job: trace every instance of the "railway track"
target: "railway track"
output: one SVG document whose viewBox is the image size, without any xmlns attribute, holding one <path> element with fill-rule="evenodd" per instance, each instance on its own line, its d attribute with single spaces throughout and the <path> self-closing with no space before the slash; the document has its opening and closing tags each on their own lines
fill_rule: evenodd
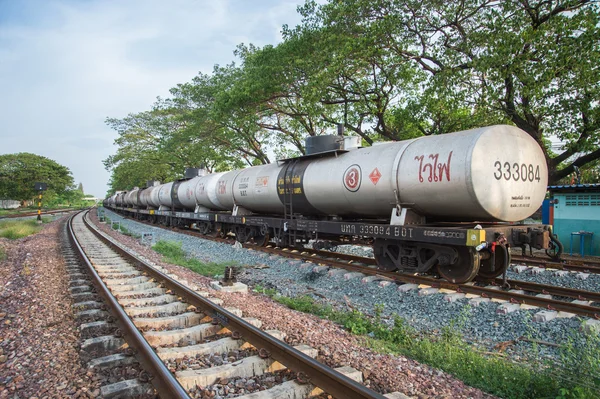
<svg viewBox="0 0 600 399">
<path fill-rule="evenodd" d="M 478 285 L 473 283 L 457 284 L 431 277 L 393 272 L 385 272 L 377 269 L 373 258 L 355 256 L 341 253 L 303 248 L 282 248 L 271 245 L 262 247 L 251 244 L 241 244 L 245 248 L 329 267 L 340 268 L 353 272 L 359 272 L 375 279 L 387 280 L 401 284 L 415 284 L 413 288 L 428 287 L 441 290 L 445 293 L 451 292 L 467 296 L 479 296 L 483 298 L 508 303 L 504 308 L 513 311 L 518 307 L 535 307 L 549 312 L 547 317 L 555 317 L 560 311 L 562 316 L 570 314 L 596 319 L 600 319 L 600 293 L 573 289 L 510 279 L 506 281 L 509 287 L 504 287 L 504 281 L 500 279 L 485 280 L 481 279 L 477 281 Z M 164 227 L 171 230 L 205 239 L 232 244 L 236 241 L 229 239 L 204 235 L 187 228 Z M 141 222 L 153 226 L 157 226 L 147 222 Z"/>
<path fill-rule="evenodd" d="M 527 265 L 533 265 L 545 268 L 591 273 L 600 274 L 600 261 L 596 261 L 588 259 L 571 259 L 560 261 L 553 261 L 553 260 L 536 257 L 532 257 L 512 255 L 512 261 L 515 262 Z"/>
<path fill-rule="evenodd" d="M 227 380 L 246 378 L 267 373 L 274 374 L 289 369 L 288 374 L 297 377 L 272 388 L 251 394 L 247 398 L 290 397 L 298 398 L 325 392 L 337 398 L 388 398 L 365 387 L 350 377 L 358 379 L 363 375 L 354 369 L 344 368 L 334 370 L 314 360 L 317 351 L 304 345 L 293 347 L 282 342 L 283 333 L 276 331 L 261 331 L 259 320 L 241 317 L 240 310 L 220 307 L 219 300 L 210 298 L 191 289 L 186 283 L 166 274 L 142 260 L 103 235 L 88 223 L 83 212 L 69 219 L 69 234 L 73 243 L 89 272 L 98 293 L 102 295 L 120 327 L 121 334 L 132 348 L 160 396 L 166 398 L 186 398 L 198 394 L 198 389 Z M 210 367 L 197 367 L 197 358 L 221 360 Z"/>
<path fill-rule="evenodd" d="M 16 214 L 12 215 L 0 216 L 0 220 L 5 219 L 28 217 L 36 216 L 39 214 L 36 212 L 30 212 L 26 213 Z M 67 208 L 65 209 L 49 211 L 42 212 L 41 215 L 48 215 L 71 212 L 77 210 L 74 208 Z"/>
<path fill-rule="evenodd" d="M 510 289 L 502 289 L 505 282 L 501 279 L 486 280 L 482 279 L 478 281 L 487 285 L 479 286 L 472 283 L 456 284 L 431 277 L 380 271 L 373 265 L 375 259 L 308 249 L 300 250 L 267 246 L 263 248 L 252 247 L 253 249 L 301 260 L 307 260 L 323 265 L 340 268 L 353 272 L 359 272 L 369 276 L 377 277 L 404 284 L 413 284 L 451 291 L 461 294 L 478 295 L 482 297 L 503 301 L 507 301 L 513 304 L 533 306 L 553 311 L 562 311 L 596 319 L 600 319 L 600 307 L 592 306 L 592 302 L 600 302 L 600 293 L 572 289 L 517 280 L 507 280 Z M 562 298 L 575 299 L 571 301 Z M 536 295 L 527 294 L 527 291 Z"/>
</svg>

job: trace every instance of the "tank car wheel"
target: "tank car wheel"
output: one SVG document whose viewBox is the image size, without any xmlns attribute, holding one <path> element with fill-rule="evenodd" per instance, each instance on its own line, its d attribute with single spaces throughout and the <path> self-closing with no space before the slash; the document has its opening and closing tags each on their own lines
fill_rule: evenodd
<svg viewBox="0 0 600 399">
<path fill-rule="evenodd" d="M 243 226 L 237 226 L 239 227 L 235 227 L 235 232 L 236 240 L 241 243 L 246 243 L 252 239 L 253 233 L 252 228 L 250 228 Z"/>
<path fill-rule="evenodd" d="M 375 240 L 373 247 L 373 252 L 375 260 L 379 270 L 386 271 L 394 271 L 398 269 L 395 259 L 398 259 L 400 254 L 400 247 L 396 245 L 387 245 L 387 240 Z"/>
<path fill-rule="evenodd" d="M 481 260 L 478 275 L 484 278 L 491 279 L 495 278 L 503 274 L 508 267 L 510 263 L 510 255 L 509 251 L 498 246 L 497 245 L 495 252 L 495 265 L 492 271 L 492 257 L 485 259 Z"/>
<path fill-rule="evenodd" d="M 262 234 L 258 233 L 254 235 L 253 239 L 252 237 L 252 242 L 256 245 L 260 247 L 264 247 L 268 244 L 270 240 L 270 236 L 268 232 L 264 234 Z"/>
<path fill-rule="evenodd" d="M 198 229 L 201 234 L 206 235 L 210 233 L 212 229 L 211 223 L 207 222 L 202 222 L 197 224 Z"/>
<path fill-rule="evenodd" d="M 438 265 L 437 268 L 439 274 L 445 279 L 450 282 L 459 284 L 471 281 L 477 274 L 480 268 L 480 255 L 474 248 L 468 247 L 457 247 L 459 246 L 453 248 L 457 251 L 458 256 L 455 263 L 448 265 Z"/>
</svg>

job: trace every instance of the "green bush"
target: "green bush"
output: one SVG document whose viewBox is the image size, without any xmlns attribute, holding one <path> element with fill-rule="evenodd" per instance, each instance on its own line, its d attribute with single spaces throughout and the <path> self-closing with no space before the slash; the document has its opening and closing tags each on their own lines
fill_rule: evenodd
<svg viewBox="0 0 600 399">
<path fill-rule="evenodd" d="M 181 243 L 161 240 L 160 239 L 152 248 L 163 256 L 163 261 L 185 267 L 199 274 L 210 277 L 214 277 L 219 275 L 223 275 L 226 267 L 235 265 L 231 263 L 205 263 L 195 258 L 191 258 L 186 255 Z"/>
<path fill-rule="evenodd" d="M 26 220 L 12 220 L 0 221 L 0 237 L 11 239 L 19 239 L 36 233 L 41 230 L 41 225 L 37 224 L 37 219 L 28 219 Z M 43 217 L 42 220 L 43 223 L 48 223 L 53 219 Z"/>
</svg>

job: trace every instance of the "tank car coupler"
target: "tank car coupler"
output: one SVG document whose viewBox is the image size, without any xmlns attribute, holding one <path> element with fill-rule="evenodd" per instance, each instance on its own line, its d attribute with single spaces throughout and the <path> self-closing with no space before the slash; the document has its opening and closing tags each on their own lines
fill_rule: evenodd
<svg viewBox="0 0 600 399">
<path fill-rule="evenodd" d="M 550 244 L 550 232 L 545 228 L 528 228 L 525 230 L 517 229 L 513 229 L 512 234 L 512 244 L 515 246 L 521 246 L 528 245 L 533 248 L 538 249 L 547 249 Z"/>
</svg>

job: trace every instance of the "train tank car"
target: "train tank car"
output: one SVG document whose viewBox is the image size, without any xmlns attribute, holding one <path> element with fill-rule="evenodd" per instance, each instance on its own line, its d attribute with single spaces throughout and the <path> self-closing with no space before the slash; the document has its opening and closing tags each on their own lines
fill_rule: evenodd
<svg viewBox="0 0 600 399">
<path fill-rule="evenodd" d="M 465 131 L 398 142 L 383 143 L 366 148 L 343 144 L 356 138 L 337 136 L 318 136 L 311 139 L 335 145 L 314 148 L 306 155 L 246 169 L 191 178 L 154 187 L 141 191 L 139 204 L 148 208 L 136 210 L 139 216 L 159 223 L 195 226 L 204 234 L 234 234 L 239 242 L 253 241 L 261 246 L 271 239 L 280 244 L 293 246 L 313 240 L 329 240 L 333 242 L 357 242 L 371 244 L 379 269 L 414 273 L 437 273 L 449 281 L 458 283 L 472 280 L 477 275 L 489 278 L 496 277 L 505 271 L 510 261 L 509 246 L 549 249 L 553 241 L 560 244 L 545 225 L 507 224 L 525 219 L 538 209 L 545 194 L 548 174 L 544 155 L 538 144 L 522 130 L 504 124 Z M 116 209 L 120 207 L 120 196 L 116 196 Z"/>
<path fill-rule="evenodd" d="M 528 217 L 539 208 L 545 195 L 548 175 L 544 154 L 537 143 L 526 133 L 515 127 L 499 125 L 455 133 L 384 144 L 354 150 L 332 157 L 294 159 L 282 165 L 266 165 L 249 168 L 233 174 L 233 195 L 225 191 L 232 185 L 223 183 L 223 195 L 228 194 L 237 205 L 254 212 L 283 213 L 286 189 L 294 213 L 305 215 L 328 215 L 377 218 L 390 216 L 392 208 L 403 207 L 410 209 L 412 213 L 430 219 L 458 221 L 519 221 Z"/>
</svg>

